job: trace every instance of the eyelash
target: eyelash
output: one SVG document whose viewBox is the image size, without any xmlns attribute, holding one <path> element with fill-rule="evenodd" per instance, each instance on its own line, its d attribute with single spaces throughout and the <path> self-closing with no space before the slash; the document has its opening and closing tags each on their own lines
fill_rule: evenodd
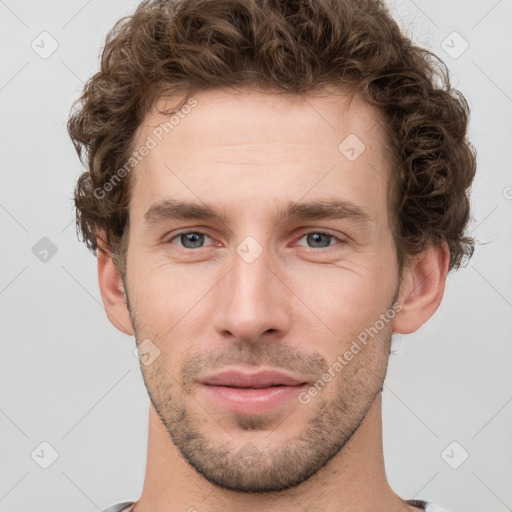
<svg viewBox="0 0 512 512">
<path fill-rule="evenodd" d="M 324 231 L 313 230 L 302 233 L 298 240 L 302 239 L 306 236 L 313 234 L 323 235 L 342 243 L 345 241 L 339 238 L 332 234 Z M 213 238 L 207 234 L 203 232 L 194 230 L 184 231 L 176 234 L 165 243 L 168 244 L 173 243 L 174 240 L 181 237 L 185 235 L 192 234 L 204 235 L 209 238 Z M 314 251 L 318 251 L 322 249 L 328 249 L 336 244 L 333 244 L 326 247 L 315 248 L 313 247 L 306 247 L 306 248 Z M 178 246 L 181 249 L 187 251 L 197 251 L 206 247 L 201 247 L 194 249 Z"/>
</svg>

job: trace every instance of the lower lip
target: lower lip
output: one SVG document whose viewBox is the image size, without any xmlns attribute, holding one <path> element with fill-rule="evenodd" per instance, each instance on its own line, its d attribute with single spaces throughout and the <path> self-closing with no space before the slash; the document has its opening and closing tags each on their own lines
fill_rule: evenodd
<svg viewBox="0 0 512 512">
<path fill-rule="evenodd" d="M 228 408 L 234 412 L 242 414 L 261 414 L 272 411 L 274 409 L 297 397 L 300 392 L 307 387 L 307 384 L 291 386 L 290 385 L 256 389 L 246 388 L 240 388 L 211 385 L 201 385 L 205 392 L 218 403 L 223 406 Z"/>
</svg>

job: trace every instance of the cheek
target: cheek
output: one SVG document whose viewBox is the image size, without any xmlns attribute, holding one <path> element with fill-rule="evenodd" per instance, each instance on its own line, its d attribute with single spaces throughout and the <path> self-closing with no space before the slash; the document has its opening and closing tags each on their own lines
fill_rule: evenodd
<svg viewBox="0 0 512 512">
<path fill-rule="evenodd" d="M 371 318 L 386 301 L 389 294 L 389 285 L 380 273 L 371 268 L 348 266 L 341 267 L 331 265 L 323 267 L 318 265 L 295 275 L 288 275 L 287 280 L 292 290 L 321 318 L 329 319 L 333 324 L 344 325 L 348 320 L 350 325 L 356 323 L 365 318 Z"/>
<path fill-rule="evenodd" d="M 347 379 L 353 370 L 364 373 L 364 369 L 356 370 L 361 366 L 369 368 L 385 359 L 387 340 L 391 322 L 382 324 L 381 315 L 385 313 L 390 305 L 394 289 L 392 279 L 384 274 L 379 266 L 357 272 L 352 269 L 326 268 L 316 269 L 311 276 L 303 274 L 294 280 L 294 288 L 314 314 L 307 313 L 307 320 L 303 327 L 305 331 L 321 333 L 315 349 L 320 351 L 330 364 L 335 362 L 339 355 L 348 365 L 343 370 L 343 374 Z"/>
<path fill-rule="evenodd" d="M 130 301 L 141 325 L 147 325 L 152 332 L 163 335 L 171 329 L 179 329 L 180 325 L 185 325 L 192 315 L 195 309 L 207 296 L 209 292 L 218 280 L 217 273 L 214 269 L 196 265 L 178 265 L 167 262 L 156 262 L 150 263 L 150 257 L 139 260 L 133 258 L 131 267 L 128 271 L 132 277 L 129 282 L 130 288 Z"/>
</svg>

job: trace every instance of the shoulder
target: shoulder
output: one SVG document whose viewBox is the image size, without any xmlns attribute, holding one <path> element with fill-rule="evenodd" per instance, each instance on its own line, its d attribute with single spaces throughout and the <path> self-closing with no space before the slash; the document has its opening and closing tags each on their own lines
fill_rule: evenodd
<svg viewBox="0 0 512 512">
<path fill-rule="evenodd" d="M 430 502 L 428 502 L 425 508 L 425 512 L 448 512 L 447 510 L 434 503 Z"/>
<path fill-rule="evenodd" d="M 425 512 L 448 512 L 447 510 L 432 502 L 421 500 L 408 500 L 407 503 L 416 507 Z"/>
<path fill-rule="evenodd" d="M 128 512 L 128 507 L 129 507 L 135 503 L 133 502 L 122 502 L 124 503 L 119 503 L 111 506 L 103 511 L 104 512 L 121 512 L 127 509 L 126 512 Z"/>
</svg>

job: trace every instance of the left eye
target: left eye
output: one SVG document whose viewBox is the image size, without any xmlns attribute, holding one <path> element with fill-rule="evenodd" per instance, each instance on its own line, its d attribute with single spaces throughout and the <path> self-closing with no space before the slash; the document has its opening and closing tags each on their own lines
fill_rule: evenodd
<svg viewBox="0 0 512 512">
<path fill-rule="evenodd" d="M 333 244 L 329 243 L 332 239 L 340 241 L 337 237 L 328 233 L 320 232 L 311 232 L 309 233 L 305 233 L 301 238 L 301 239 L 306 237 L 307 243 L 313 244 L 312 248 L 323 248 L 328 247 Z"/>
</svg>

